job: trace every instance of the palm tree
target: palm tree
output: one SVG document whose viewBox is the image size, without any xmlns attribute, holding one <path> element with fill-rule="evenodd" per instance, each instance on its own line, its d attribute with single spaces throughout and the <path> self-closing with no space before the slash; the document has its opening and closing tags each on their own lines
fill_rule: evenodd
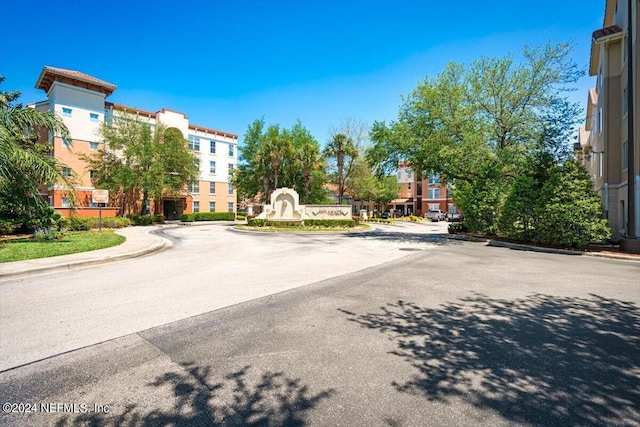
<svg viewBox="0 0 640 427">
<path fill-rule="evenodd" d="M 12 218 L 23 215 L 31 216 L 39 214 L 47 204 L 39 195 L 38 186 L 60 184 L 67 188 L 72 188 L 72 179 L 62 176 L 62 164 L 52 158 L 38 150 L 37 143 L 40 131 L 44 130 L 61 136 L 65 138 L 69 137 L 69 132 L 63 122 L 51 112 L 42 111 L 12 103 L 19 97 L 19 92 L 8 92 L 2 91 L 0 95 L 0 206 L 2 206 L 1 217 Z M 22 218 L 36 221 L 39 218 Z M 0 76 L 0 84 L 5 80 Z"/>
<path fill-rule="evenodd" d="M 334 135 L 325 148 L 324 153 L 329 158 L 335 158 L 337 170 L 336 175 L 336 179 L 338 187 L 338 203 L 342 205 L 345 187 L 345 183 L 351 172 L 353 161 L 358 155 L 358 151 L 352 139 L 346 135 L 341 133 L 339 133 Z"/>
</svg>

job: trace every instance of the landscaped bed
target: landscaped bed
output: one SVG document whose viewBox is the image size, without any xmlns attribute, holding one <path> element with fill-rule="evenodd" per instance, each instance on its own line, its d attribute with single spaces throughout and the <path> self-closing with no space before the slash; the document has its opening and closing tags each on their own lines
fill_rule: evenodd
<svg viewBox="0 0 640 427">
<path fill-rule="evenodd" d="M 41 258 L 84 252 L 107 248 L 121 244 L 127 239 L 125 237 L 117 234 L 112 230 L 96 231 L 69 232 L 59 239 L 49 240 L 37 240 L 29 237 L 0 241 L 0 262 L 8 262 Z"/>
</svg>

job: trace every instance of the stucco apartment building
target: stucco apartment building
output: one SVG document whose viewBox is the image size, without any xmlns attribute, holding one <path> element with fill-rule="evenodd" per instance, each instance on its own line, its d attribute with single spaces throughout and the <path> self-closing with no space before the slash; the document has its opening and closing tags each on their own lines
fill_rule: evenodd
<svg viewBox="0 0 640 427">
<path fill-rule="evenodd" d="M 199 157 L 200 176 L 198 181 L 192 182 L 183 193 L 160 200 L 150 207 L 152 213 L 165 215 L 167 219 L 179 218 L 179 214 L 194 212 L 236 212 L 236 193 L 229 181 L 229 173 L 237 164 L 238 135 L 190 123 L 186 114 L 166 109 L 152 112 L 105 101 L 117 89 L 116 85 L 77 71 L 44 66 L 35 86 L 46 92 L 47 99 L 29 106 L 42 111 L 51 111 L 60 117 L 70 131 L 70 139 L 64 139 L 59 135 L 42 135 L 50 141 L 52 149 L 51 155 L 63 162 L 67 166 L 62 173 L 66 175 L 75 175 L 77 182 L 75 189 L 80 205 L 76 212 L 78 216 L 98 216 L 98 210 L 91 200 L 91 192 L 94 188 L 91 179 L 92 171 L 88 170 L 86 162 L 80 159 L 81 154 L 89 155 L 105 147 L 98 131 L 102 123 L 109 123 L 125 113 L 153 126 L 159 123 L 180 130 L 189 146 Z M 51 187 L 42 191 L 41 195 L 49 200 L 50 205 L 65 215 L 70 213 L 69 199 L 62 187 Z M 112 207 L 103 210 L 103 215 L 114 216 L 120 212 L 120 208 Z"/>
<path fill-rule="evenodd" d="M 405 164 L 400 164 L 397 171 L 397 180 L 399 189 L 398 194 L 398 198 L 391 202 L 392 208 L 400 212 L 404 215 L 413 215 L 422 216 L 430 210 L 436 209 L 446 213 L 453 213 L 458 211 L 450 196 L 448 187 L 441 183 L 439 174 L 432 174 L 425 178 L 413 171 L 409 165 Z"/>
<path fill-rule="evenodd" d="M 639 4 L 638 0 L 606 0 L 603 27 L 593 32 L 589 70 L 590 76 L 597 76 L 596 87 L 589 90 L 585 124 L 579 130 L 578 142 L 574 145 L 576 156 L 587 168 L 594 182 L 595 189 L 602 198 L 614 242 L 629 234 L 629 221 L 635 221 L 636 234 L 640 229 L 640 143 L 638 123 L 640 90 L 638 82 L 638 28 Z M 628 182 L 635 179 L 635 212 L 629 213 Z M 628 158 L 629 140 L 634 140 L 634 158 Z M 633 163 L 634 176 L 629 176 L 629 167 Z M 629 108 L 629 99 L 630 91 L 634 107 Z M 630 139 L 629 124 L 634 128 Z M 629 54 L 629 43 L 631 43 L 631 54 Z M 632 36 L 628 37 L 630 27 Z"/>
</svg>

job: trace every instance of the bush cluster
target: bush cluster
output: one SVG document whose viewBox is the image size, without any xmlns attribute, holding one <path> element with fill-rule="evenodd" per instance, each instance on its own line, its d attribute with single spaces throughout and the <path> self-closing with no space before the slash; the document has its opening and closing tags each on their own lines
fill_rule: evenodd
<svg viewBox="0 0 640 427">
<path fill-rule="evenodd" d="M 84 231 L 98 228 L 99 218 L 97 217 L 74 217 L 68 218 L 62 217 L 57 224 L 58 229 L 63 230 L 80 231 Z M 133 223 L 129 217 L 107 217 L 102 219 L 102 227 L 107 228 L 121 228 L 129 226 Z"/>
<path fill-rule="evenodd" d="M 463 233 L 469 231 L 467 227 L 464 223 L 465 222 L 459 222 L 455 223 L 450 223 L 448 226 L 448 233 L 451 234 Z"/>
<path fill-rule="evenodd" d="M 131 220 L 131 224 L 138 226 L 150 225 L 154 223 L 164 223 L 164 215 L 130 215 L 126 217 Z"/>
<path fill-rule="evenodd" d="M 49 241 L 56 240 L 63 236 L 63 232 L 60 232 L 55 226 L 40 229 L 36 229 L 33 235 L 34 240 L 39 241 Z"/>
<path fill-rule="evenodd" d="M 454 191 L 454 197 L 465 213 L 465 225 L 470 231 L 492 236 L 497 236 L 527 243 L 536 243 L 545 245 L 578 248 L 610 238 L 610 233 L 604 213 L 602 201 L 593 188 L 593 184 L 585 168 L 571 159 L 558 165 L 549 155 L 541 155 L 528 163 L 514 179 L 507 180 L 494 170 L 481 175 L 472 183 L 459 182 Z"/>
<path fill-rule="evenodd" d="M 356 221 L 353 219 L 346 219 L 336 220 L 324 219 L 306 220 L 302 223 L 297 221 L 269 221 L 264 219 L 252 218 L 248 220 L 248 225 L 254 227 L 267 227 L 290 228 L 320 227 L 327 228 L 336 228 L 340 227 L 345 228 L 351 228 L 356 225 Z"/>
<path fill-rule="evenodd" d="M 338 220 L 324 219 L 315 219 L 313 220 L 305 220 L 304 223 L 305 226 L 322 227 L 343 227 L 350 228 L 355 227 L 356 223 L 353 219 L 342 219 Z"/>
<path fill-rule="evenodd" d="M 181 214 L 181 222 L 206 221 L 231 221 L 236 220 L 235 213 L 231 212 L 195 212 L 197 213 L 185 214 Z"/>
</svg>

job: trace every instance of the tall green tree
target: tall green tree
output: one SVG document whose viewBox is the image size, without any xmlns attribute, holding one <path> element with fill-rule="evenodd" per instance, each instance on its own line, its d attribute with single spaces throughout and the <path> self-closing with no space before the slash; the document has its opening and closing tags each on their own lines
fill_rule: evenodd
<svg viewBox="0 0 640 427">
<path fill-rule="evenodd" d="M 263 201 L 268 201 L 273 190 L 279 187 L 287 187 L 294 188 L 302 197 L 302 201 L 309 203 L 321 201 L 326 197 L 319 190 L 324 180 L 324 162 L 320 154 L 319 144 L 306 128 L 299 121 L 289 129 L 282 128 L 278 125 L 271 125 L 267 127 L 263 119 L 258 119 L 249 125 L 240 149 L 240 160 L 239 165 L 232 175 L 232 182 L 237 189 L 241 197 L 250 198 L 260 195 Z"/>
<path fill-rule="evenodd" d="M 53 211 L 39 194 L 39 186 L 61 186 L 70 190 L 74 183 L 72 178 L 63 176 L 62 171 L 63 164 L 48 155 L 51 148 L 48 142 L 43 142 L 40 133 L 69 138 L 69 132 L 63 122 L 54 113 L 47 111 L 39 111 L 33 108 L 25 107 L 15 101 L 21 96 L 19 92 L 0 91 L 0 219 L 13 222 L 17 225 L 21 224 L 28 228 L 51 225 L 42 223 L 50 219 Z M 73 201 L 73 192 L 69 191 L 69 196 Z M 0 76 L 0 84 L 4 81 L 4 77 Z"/>
<path fill-rule="evenodd" d="M 481 58 L 467 66 L 451 63 L 436 78 L 426 78 L 402 103 L 397 120 L 389 124 L 377 121 L 372 128 L 373 147 L 367 152 L 367 159 L 373 164 L 379 164 L 386 171 L 396 168 L 399 162 L 406 161 L 416 170 L 426 173 L 439 173 L 446 182 L 455 183 L 454 202 L 464 210 L 471 229 L 495 234 L 502 205 L 516 177 L 526 172 L 529 164 L 536 159 L 537 153 L 551 153 L 557 163 L 568 156 L 568 136 L 579 117 L 577 107 L 566 100 L 566 93 L 582 74 L 570 57 L 571 46 L 567 42 L 524 49 L 518 61 L 511 56 L 500 58 Z"/>
<path fill-rule="evenodd" d="M 333 173 L 333 179 L 338 188 L 338 203 L 342 205 L 345 191 L 345 185 L 347 180 L 351 174 L 355 160 L 358 156 L 358 151 L 353 140 L 347 134 L 339 133 L 334 135 L 324 149 L 324 154 L 327 158 L 335 160 L 335 169 Z"/>
<path fill-rule="evenodd" d="M 354 169 L 357 160 L 367 148 L 368 136 L 369 130 L 367 124 L 354 118 L 345 118 L 341 120 L 340 125 L 331 129 L 331 138 L 325 147 L 323 154 L 328 159 L 330 175 L 333 183 L 337 185 L 338 189 L 338 203 L 342 204 L 346 188 L 346 184 Z"/>
<path fill-rule="evenodd" d="M 325 166 L 325 160 L 322 155 L 320 145 L 307 129 L 303 126 L 301 122 L 297 121 L 288 133 L 291 137 L 294 156 L 291 171 L 292 179 L 296 184 L 295 188 L 302 196 L 303 203 L 311 203 L 316 201 L 311 198 L 311 185 L 314 178 L 314 172 L 321 172 L 324 176 Z M 324 178 L 322 175 L 322 182 L 319 184 L 324 184 Z"/>
<path fill-rule="evenodd" d="M 106 147 L 91 155 L 82 157 L 88 164 L 87 168 L 96 172 L 93 180 L 96 187 L 109 189 L 112 197 L 116 203 L 122 204 L 123 212 L 132 212 L 140 200 L 140 214 L 144 213 L 151 200 L 158 200 L 165 194 L 176 194 L 185 189 L 188 182 L 197 179 L 199 158 L 188 149 L 187 142 L 179 130 L 158 125 L 153 128 L 148 124 L 137 120 L 129 115 L 114 117 L 112 124 L 104 124 L 99 130 Z"/>
</svg>

